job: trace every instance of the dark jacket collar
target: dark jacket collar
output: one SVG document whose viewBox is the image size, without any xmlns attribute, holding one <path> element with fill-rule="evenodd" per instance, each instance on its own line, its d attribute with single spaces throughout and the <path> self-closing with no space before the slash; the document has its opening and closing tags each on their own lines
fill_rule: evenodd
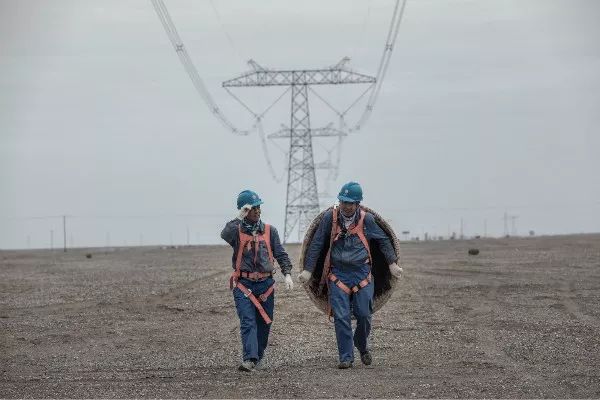
<svg viewBox="0 0 600 400">
<path fill-rule="evenodd" d="M 247 227 L 250 223 L 246 220 L 244 219 L 240 224 L 242 231 L 243 232 L 247 234 L 252 234 L 252 231 Z M 263 220 L 259 220 L 258 224 L 258 230 L 256 230 L 260 233 L 264 233 L 265 229 L 265 224 L 261 221 Z"/>
</svg>

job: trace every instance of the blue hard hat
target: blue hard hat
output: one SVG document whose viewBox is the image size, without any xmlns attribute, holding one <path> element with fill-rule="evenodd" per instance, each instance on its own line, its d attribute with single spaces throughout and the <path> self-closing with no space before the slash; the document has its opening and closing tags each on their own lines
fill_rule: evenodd
<svg viewBox="0 0 600 400">
<path fill-rule="evenodd" d="M 341 189 L 338 195 L 338 200 L 345 202 L 352 202 L 357 203 L 363 200 L 363 194 L 361 186 L 356 182 L 349 182 L 344 184 Z"/>
<path fill-rule="evenodd" d="M 237 199 L 237 208 L 240 209 L 247 204 L 251 205 L 252 207 L 257 206 L 263 203 L 263 202 L 260 198 L 256 192 L 249 190 L 245 190 L 240 192 Z"/>
</svg>

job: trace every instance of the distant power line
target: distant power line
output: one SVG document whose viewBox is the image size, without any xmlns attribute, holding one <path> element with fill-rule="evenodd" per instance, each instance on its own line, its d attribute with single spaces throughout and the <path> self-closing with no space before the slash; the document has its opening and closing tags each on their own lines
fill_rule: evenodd
<svg viewBox="0 0 600 400">
<path fill-rule="evenodd" d="M 220 229 L 214 226 L 234 218 L 235 213 L 202 213 L 156 214 L 112 214 L 94 215 L 90 214 L 10 216 L 0 216 L 0 233 L 6 237 L 0 237 L 0 247 L 5 248 L 7 244 L 11 248 L 55 248 L 55 233 L 62 233 L 57 237 L 61 239 L 64 252 L 76 246 L 80 247 L 99 246 L 98 235 L 103 237 L 102 243 L 108 248 L 111 244 L 111 232 L 117 232 L 118 241 L 123 240 L 124 247 L 132 241 L 141 245 L 150 244 L 165 244 L 165 225 L 169 234 L 168 244 L 192 244 L 191 235 L 195 233 L 198 243 L 207 238 L 218 243 Z M 204 233 L 191 231 L 191 226 L 211 227 L 210 232 Z M 185 239 L 181 239 L 181 231 L 185 232 Z M 21 235 L 22 239 L 16 239 Z"/>
<path fill-rule="evenodd" d="M 102 214 L 96 215 L 90 214 L 72 215 L 74 214 L 57 215 L 19 216 L 0 216 L 1 220 L 36 220 L 68 218 L 79 218 L 83 219 L 90 218 L 122 219 L 133 218 L 215 218 L 223 218 L 234 217 L 233 213 L 184 213 L 182 214 Z M 387 212 L 405 212 L 428 211 L 469 211 L 492 210 L 517 209 L 538 208 L 552 208 L 591 207 L 600 206 L 600 201 L 595 201 L 588 203 L 552 204 L 535 203 L 537 204 L 505 205 L 497 205 L 473 207 L 458 207 L 428 206 L 418 207 L 392 208 L 384 207 Z"/>
<path fill-rule="evenodd" d="M 0 219 L 9 220 L 30 220 L 41 219 L 39 220 L 46 219 L 52 219 L 61 218 L 64 216 L 62 215 L 57 215 L 53 216 L 0 216 Z"/>
<path fill-rule="evenodd" d="M 600 206 L 600 201 L 595 201 L 597 202 L 573 204 L 542 204 L 542 203 L 526 205 L 498 205 L 474 207 L 453 207 L 431 206 L 400 208 L 384 208 L 388 211 L 399 212 L 431 211 L 465 211 L 488 210 L 520 209 L 533 208 L 559 208 L 582 207 L 589 207 Z"/>
<path fill-rule="evenodd" d="M 228 214 L 224 213 L 206 213 L 204 214 L 158 214 L 136 215 L 62 215 L 40 216 L 0 216 L 0 219 L 9 220 L 33 220 L 56 219 L 65 217 L 71 219 L 75 218 L 76 219 L 115 219 L 158 218 L 215 218 L 217 217 L 222 218 L 233 217 L 231 213 Z"/>
</svg>

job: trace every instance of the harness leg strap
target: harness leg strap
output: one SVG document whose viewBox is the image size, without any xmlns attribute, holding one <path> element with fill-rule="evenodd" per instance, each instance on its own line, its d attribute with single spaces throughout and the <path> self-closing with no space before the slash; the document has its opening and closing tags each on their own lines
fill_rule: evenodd
<svg viewBox="0 0 600 400">
<path fill-rule="evenodd" d="M 236 287 L 240 289 L 243 293 L 254 305 L 257 309 L 266 324 L 271 324 L 272 321 L 262 306 L 261 303 L 253 293 L 238 281 Z M 274 290 L 274 285 L 272 285 L 265 293 L 259 296 L 262 301 L 267 301 L 266 300 Z"/>
<path fill-rule="evenodd" d="M 347 294 L 350 295 L 357 292 L 361 289 L 368 285 L 371 280 L 371 273 L 369 273 L 367 277 L 361 281 L 357 285 L 350 288 L 342 282 L 332 273 L 329 276 L 329 280 L 341 289 Z"/>
</svg>

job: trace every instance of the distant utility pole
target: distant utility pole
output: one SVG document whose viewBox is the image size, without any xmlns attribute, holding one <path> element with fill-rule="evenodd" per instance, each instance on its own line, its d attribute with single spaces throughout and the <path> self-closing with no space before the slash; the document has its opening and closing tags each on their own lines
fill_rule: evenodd
<svg viewBox="0 0 600 400">
<path fill-rule="evenodd" d="M 460 223 L 460 238 L 461 240 L 464 239 L 464 228 L 463 219 L 461 216 Z"/>
<path fill-rule="evenodd" d="M 67 252 L 67 241 L 66 236 L 67 238 L 66 227 L 66 217 L 67 216 L 63 215 L 63 238 L 64 252 Z"/>
<path fill-rule="evenodd" d="M 186 226 L 186 230 L 187 246 L 191 245 L 190 244 L 190 235 L 189 226 Z"/>
<path fill-rule="evenodd" d="M 53 235 L 54 237 L 54 231 L 52 230 L 50 230 L 50 249 L 53 250 L 54 240 Z"/>
<path fill-rule="evenodd" d="M 484 232 L 483 236 L 484 238 L 487 237 L 487 221 L 488 220 L 484 219 Z"/>
<path fill-rule="evenodd" d="M 249 62 L 253 70 L 236 78 L 223 82 L 223 87 L 246 87 L 291 86 L 291 113 L 289 129 L 284 129 L 270 136 L 278 138 L 289 138 L 288 173 L 284 241 L 287 242 L 294 228 L 298 225 L 298 241 L 319 212 L 319 203 L 312 143 L 312 137 L 319 136 L 344 136 L 344 133 L 328 127 L 320 129 L 311 129 L 308 99 L 308 90 L 311 85 L 372 84 L 376 82 L 376 78 L 354 72 L 345 66 L 349 59 L 345 58 L 333 67 L 321 69 L 284 70 L 273 70 L 264 68 L 253 61 Z"/>
<path fill-rule="evenodd" d="M 506 211 L 505 211 L 503 216 L 504 224 L 504 236 L 508 236 L 508 216 Z"/>
<path fill-rule="evenodd" d="M 516 221 L 516 219 L 519 217 L 515 215 L 512 216 L 510 216 L 511 222 L 511 235 L 516 236 L 517 236 Z"/>
</svg>

